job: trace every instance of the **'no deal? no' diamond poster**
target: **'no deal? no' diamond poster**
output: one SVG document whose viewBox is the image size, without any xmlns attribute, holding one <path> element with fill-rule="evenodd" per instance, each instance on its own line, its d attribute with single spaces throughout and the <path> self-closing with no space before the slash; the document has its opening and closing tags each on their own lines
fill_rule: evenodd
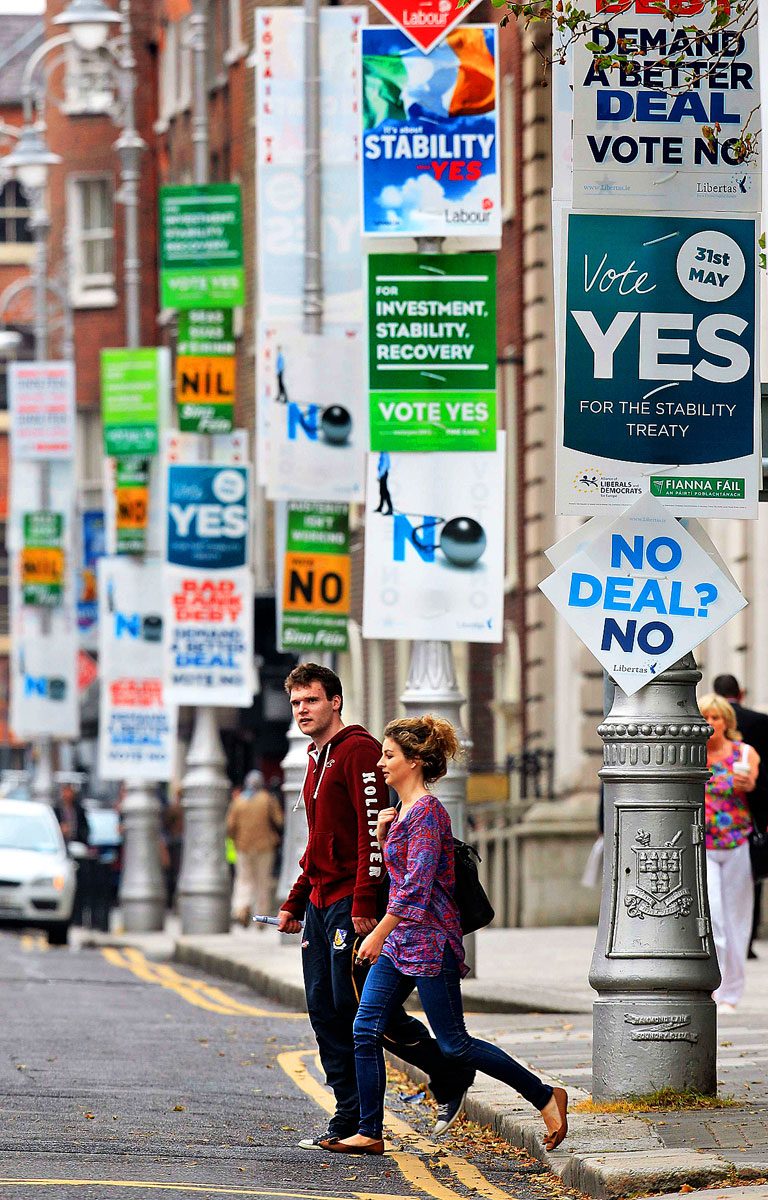
<svg viewBox="0 0 768 1200">
<path fill-rule="evenodd" d="M 755 518 L 760 466 L 756 358 L 756 230 L 753 218 L 572 214 L 568 217 L 566 286 L 562 289 L 560 378 L 563 389 L 558 460 L 558 511 L 577 514 L 621 509 L 647 491 L 667 503 L 677 515 Z"/>
<path fill-rule="evenodd" d="M 370 236 L 479 236 L 501 237 L 500 191 L 497 154 L 495 28 L 487 26 L 465 26 L 452 33 L 427 56 L 413 46 L 404 33 L 382 26 L 362 30 L 363 126 L 363 234 Z"/>
<path fill-rule="evenodd" d="M 715 561 L 654 497 L 646 494 L 559 566 L 539 587 L 609 674 L 629 696 L 699 644 L 747 604 L 742 594 Z"/>
</svg>

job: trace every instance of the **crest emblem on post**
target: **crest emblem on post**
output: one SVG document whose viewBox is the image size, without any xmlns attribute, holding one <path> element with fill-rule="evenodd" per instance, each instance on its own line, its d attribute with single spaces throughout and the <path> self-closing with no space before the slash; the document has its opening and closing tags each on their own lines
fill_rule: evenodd
<svg viewBox="0 0 768 1200">
<path fill-rule="evenodd" d="M 693 897 L 689 889 L 682 886 L 682 862 L 685 848 L 675 845 L 682 834 L 682 830 L 678 830 L 674 837 L 660 846 L 651 846 L 651 835 L 642 829 L 637 832 L 632 850 L 635 857 L 635 871 L 636 885 L 628 890 L 624 900 L 629 916 L 642 919 L 646 916 L 657 917 L 673 916 L 677 919 L 690 913 L 693 903 Z"/>
</svg>

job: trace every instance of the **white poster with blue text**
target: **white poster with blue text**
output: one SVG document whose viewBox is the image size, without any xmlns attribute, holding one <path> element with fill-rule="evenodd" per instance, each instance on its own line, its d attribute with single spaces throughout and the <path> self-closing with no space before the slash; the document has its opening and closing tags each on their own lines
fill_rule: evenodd
<svg viewBox="0 0 768 1200">
<path fill-rule="evenodd" d="M 287 318 L 302 321 L 304 258 L 305 184 L 304 14 L 300 7 L 266 8 L 255 9 L 256 54 L 257 241 L 260 312 L 271 320 Z M 359 200 L 359 36 L 365 17 L 365 8 L 341 6 L 320 8 L 320 66 L 322 283 L 325 321 L 361 321 L 363 309 Z"/>
<path fill-rule="evenodd" d="M 556 571 L 538 586 L 615 682 L 630 695 L 705 640 L 748 603 L 722 569 L 655 497 L 646 494 L 558 567 Z"/>
<path fill-rule="evenodd" d="M 363 500 L 365 461 L 368 445 L 368 414 L 365 375 L 365 345 L 359 325 L 315 335 L 304 333 L 298 325 L 288 322 L 260 324 L 257 373 L 257 410 L 259 454 L 259 476 L 270 500 L 354 502 Z"/>
<path fill-rule="evenodd" d="M 124 557 L 101 557 L 98 561 L 100 706 L 98 775 L 103 780 L 122 780 L 129 778 L 167 782 L 173 776 L 177 729 L 177 708 L 169 703 L 163 689 L 162 610 L 163 567 L 160 561 L 141 561 Z"/>
<path fill-rule="evenodd" d="M 590 0 L 585 9 L 597 24 L 586 36 L 573 39 L 574 163 L 573 205 L 576 209 L 718 211 L 734 214 L 761 211 L 760 100 L 757 5 L 710 4 L 708 0 L 675 0 L 668 8 L 641 0 L 630 7 L 622 0 Z"/>
<path fill-rule="evenodd" d="M 503 640 L 505 470 L 504 466 L 505 436 L 500 431 L 495 452 L 372 453 L 368 457 L 364 567 L 363 636 L 371 639 L 430 639 L 496 643 Z"/>
<path fill-rule="evenodd" d="M 251 707 L 255 684 L 253 649 L 253 580 L 249 565 L 250 521 L 249 467 L 243 466 L 188 465 L 172 464 L 167 469 L 167 518 L 163 629 L 164 682 L 166 698 L 174 704 Z"/>
</svg>

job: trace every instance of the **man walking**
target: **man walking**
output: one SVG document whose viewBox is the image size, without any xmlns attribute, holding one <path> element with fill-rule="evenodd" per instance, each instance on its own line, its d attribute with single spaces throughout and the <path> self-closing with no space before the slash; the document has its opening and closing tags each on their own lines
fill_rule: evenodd
<svg viewBox="0 0 768 1200">
<path fill-rule="evenodd" d="M 393 511 L 392 499 L 388 487 L 388 477 L 391 465 L 391 460 L 388 452 L 382 451 L 379 455 L 377 463 L 377 478 L 379 486 L 379 505 L 372 511 L 386 515 L 392 515 Z"/>
<path fill-rule="evenodd" d="M 746 707 L 742 703 L 744 694 L 736 678 L 728 673 L 715 677 L 713 691 L 731 704 L 736 715 L 738 729 L 745 743 L 753 747 L 760 756 L 760 764 L 755 789 L 748 797 L 753 820 L 759 830 L 763 831 L 768 823 L 768 715 Z M 754 900 L 753 921 L 748 954 L 749 959 L 758 958 L 753 946 L 759 926 L 762 889 L 762 883 L 756 882 L 754 888 Z"/>
<path fill-rule="evenodd" d="M 276 798 L 265 788 L 262 772 L 253 769 L 246 777 L 243 789 L 232 801 L 227 816 L 226 835 L 233 840 L 236 852 L 235 873 L 232 901 L 232 917 L 246 928 L 253 913 L 267 913 L 269 909 L 272 873 L 275 851 L 281 840 L 283 824 L 283 811 Z M 265 930 L 265 925 L 258 925 L 259 930 Z"/>
<path fill-rule="evenodd" d="M 377 925 L 377 892 L 385 876 L 382 853 L 376 837 L 377 811 L 389 805 L 388 790 L 376 765 L 380 756 L 380 744 L 360 725 L 344 726 L 341 717 L 343 699 L 341 679 L 327 667 L 309 663 L 297 666 L 284 682 L 299 729 L 312 739 L 302 793 L 308 819 L 308 844 L 300 863 L 301 873 L 279 913 L 279 930 L 297 934 L 305 917 L 302 957 L 308 1013 L 317 1040 L 323 1069 L 336 1098 L 336 1109 L 325 1134 L 299 1142 L 302 1147 L 326 1149 L 332 1141 L 355 1134 L 360 1121 L 352 1027 L 359 1000 L 353 969 L 356 939 L 364 937 Z M 387 1023 L 385 1041 L 398 1056 L 426 1071 L 439 1109 L 434 1134 L 444 1133 L 459 1115 L 475 1074 L 444 1057 L 424 1026 L 399 1007 Z"/>
</svg>

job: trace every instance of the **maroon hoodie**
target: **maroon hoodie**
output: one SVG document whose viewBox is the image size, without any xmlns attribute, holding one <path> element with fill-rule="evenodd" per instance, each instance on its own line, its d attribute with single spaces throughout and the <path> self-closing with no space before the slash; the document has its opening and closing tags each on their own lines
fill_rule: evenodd
<svg viewBox="0 0 768 1200">
<path fill-rule="evenodd" d="M 383 855 L 376 839 L 377 811 L 389 805 L 389 794 L 381 772 L 376 766 L 381 753 L 380 743 L 360 725 L 344 726 L 318 754 L 314 743 L 308 748 L 309 760 L 302 793 L 307 815 L 309 836 L 306 850 L 299 864 L 302 872 L 282 907 L 300 919 L 304 915 L 308 899 L 317 907 L 326 907 L 347 896 L 353 895 L 352 916 L 357 917 L 376 917 L 376 890 L 384 877 Z"/>
</svg>

